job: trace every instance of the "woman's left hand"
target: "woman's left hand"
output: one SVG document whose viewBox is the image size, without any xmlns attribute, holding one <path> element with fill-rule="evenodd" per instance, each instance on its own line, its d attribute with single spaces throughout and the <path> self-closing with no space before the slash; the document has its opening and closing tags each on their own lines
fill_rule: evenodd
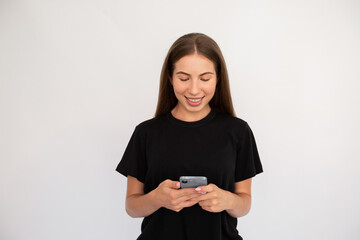
<svg viewBox="0 0 360 240">
<path fill-rule="evenodd" d="M 206 186 L 197 187 L 195 190 L 200 193 L 202 193 L 200 196 L 195 199 L 202 208 L 203 209 L 207 211 L 216 213 L 219 212 L 229 209 L 232 193 L 224 190 L 218 187 L 214 184 L 210 184 Z"/>
</svg>

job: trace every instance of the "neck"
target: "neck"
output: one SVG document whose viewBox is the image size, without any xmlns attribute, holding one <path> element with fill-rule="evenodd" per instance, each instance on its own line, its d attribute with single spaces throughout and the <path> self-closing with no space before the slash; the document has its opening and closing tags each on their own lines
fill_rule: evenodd
<svg viewBox="0 0 360 240">
<path fill-rule="evenodd" d="M 208 115 L 210 113 L 211 109 L 209 105 L 208 104 L 205 108 L 198 112 L 190 112 L 185 109 L 180 108 L 179 105 L 176 105 L 174 109 L 172 109 L 171 113 L 175 118 L 183 121 L 190 122 L 198 121 L 202 119 Z"/>
</svg>

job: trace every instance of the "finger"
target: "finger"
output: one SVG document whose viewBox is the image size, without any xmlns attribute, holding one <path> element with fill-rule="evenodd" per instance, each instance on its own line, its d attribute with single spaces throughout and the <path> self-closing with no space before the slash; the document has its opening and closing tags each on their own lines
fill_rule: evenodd
<svg viewBox="0 0 360 240">
<path fill-rule="evenodd" d="M 212 199 L 206 199 L 208 200 L 199 201 L 199 205 L 205 207 L 209 207 L 217 205 L 218 203 L 216 200 Z"/>
<path fill-rule="evenodd" d="M 217 199 L 219 198 L 219 192 L 217 191 L 211 191 L 213 192 L 209 192 L 205 194 L 199 194 L 199 196 L 195 199 L 198 201 L 203 201 Z"/>
<path fill-rule="evenodd" d="M 205 193 L 214 191 L 215 188 L 214 187 L 212 184 L 210 184 L 206 186 L 200 186 L 195 189 L 197 192 L 201 193 Z"/>
<path fill-rule="evenodd" d="M 197 200 L 199 202 L 209 200 L 214 198 L 213 194 L 211 193 L 205 193 L 207 194 L 203 194 L 197 195 L 199 196 L 194 199 Z"/>
<path fill-rule="evenodd" d="M 199 201 L 198 204 L 202 207 L 209 207 L 210 205 L 208 200 L 203 200 L 205 201 Z"/>
<path fill-rule="evenodd" d="M 196 201 L 188 200 L 190 201 L 186 201 L 180 204 L 176 207 L 174 211 L 179 212 L 184 208 L 193 206 L 194 205 L 198 203 Z"/>
<path fill-rule="evenodd" d="M 167 186 L 174 189 L 179 189 L 180 187 L 180 182 L 176 181 L 167 180 L 167 185 L 165 186 Z"/>
<path fill-rule="evenodd" d="M 199 202 L 199 206 L 203 209 L 210 212 L 218 212 L 222 210 L 220 209 L 219 208 L 219 207 L 215 205 L 208 201 L 203 201 L 205 202 Z"/>
<path fill-rule="evenodd" d="M 179 189 L 180 187 L 180 182 L 176 181 L 174 183 L 174 187 L 172 188 Z"/>
<path fill-rule="evenodd" d="M 205 210 L 210 207 L 209 204 L 208 205 L 205 201 L 201 201 L 198 203 L 201 208 Z"/>
<path fill-rule="evenodd" d="M 194 189 L 190 190 L 192 189 L 171 189 L 169 195 L 170 199 L 174 200 L 178 203 L 185 201 L 189 199 L 197 197 L 199 194 Z"/>
<path fill-rule="evenodd" d="M 183 204 L 184 207 L 190 207 L 198 203 L 196 202 L 198 201 L 191 200 L 187 200 L 189 201 L 185 201 Z"/>
<path fill-rule="evenodd" d="M 208 206 L 204 207 L 201 207 L 203 210 L 214 213 L 219 212 L 219 211 L 212 207 L 206 207 Z"/>
<path fill-rule="evenodd" d="M 184 188 L 186 189 L 181 189 L 177 191 L 178 197 L 186 196 L 194 194 L 198 194 L 198 192 L 194 190 L 196 189 L 194 188 Z"/>
<path fill-rule="evenodd" d="M 191 198 L 187 198 L 183 197 L 175 200 L 171 203 L 174 209 L 178 209 L 179 211 L 183 208 L 185 207 L 189 207 L 194 205 L 198 203 L 197 201 Z"/>
<path fill-rule="evenodd" d="M 193 193 L 191 194 L 179 197 L 177 200 L 178 202 L 193 201 L 198 202 L 197 197 L 200 195 L 197 193 Z"/>
</svg>

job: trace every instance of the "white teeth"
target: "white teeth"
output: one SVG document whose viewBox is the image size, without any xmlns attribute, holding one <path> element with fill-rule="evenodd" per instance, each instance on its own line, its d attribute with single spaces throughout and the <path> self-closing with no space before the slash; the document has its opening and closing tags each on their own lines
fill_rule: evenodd
<svg viewBox="0 0 360 240">
<path fill-rule="evenodd" d="M 189 101 L 194 102 L 199 102 L 201 99 L 202 98 L 198 99 L 193 99 L 187 98 Z"/>
</svg>

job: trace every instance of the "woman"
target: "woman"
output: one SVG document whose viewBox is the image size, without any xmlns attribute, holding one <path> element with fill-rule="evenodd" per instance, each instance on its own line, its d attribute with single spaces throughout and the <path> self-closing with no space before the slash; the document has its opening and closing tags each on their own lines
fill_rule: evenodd
<svg viewBox="0 0 360 240">
<path fill-rule="evenodd" d="M 154 118 L 143 122 L 136 127 L 123 156 L 116 170 L 128 178 L 126 204 L 126 211 L 132 217 L 144 217 L 141 228 L 142 232 L 138 239 L 164 239 L 168 240 L 185 239 L 242 239 L 237 230 L 237 218 L 245 215 L 249 212 L 251 203 L 251 178 L 263 171 L 253 134 L 246 122 L 236 117 L 233 109 L 226 66 L 221 52 L 216 42 L 206 35 L 198 33 L 192 33 L 180 37 L 171 47 L 164 62 L 161 74 L 158 104 Z M 209 184 L 195 188 L 180 188 L 179 176 L 206 176 Z"/>
</svg>

